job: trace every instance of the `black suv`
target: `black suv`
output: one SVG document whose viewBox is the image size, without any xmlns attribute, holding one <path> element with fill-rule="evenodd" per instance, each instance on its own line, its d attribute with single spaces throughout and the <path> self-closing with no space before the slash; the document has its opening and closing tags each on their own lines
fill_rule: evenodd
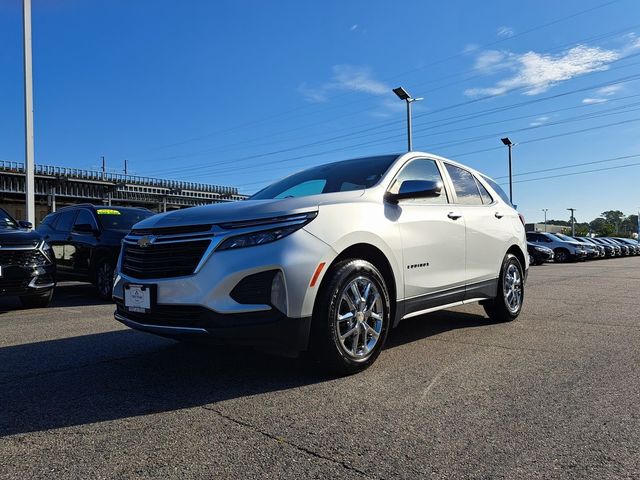
<svg viewBox="0 0 640 480">
<path fill-rule="evenodd" d="M 89 281 L 95 285 L 101 298 L 110 300 L 112 288 L 114 270 L 121 247 L 121 241 L 134 224 L 153 215 L 152 211 L 141 208 L 108 207 L 84 204 L 63 208 L 47 216 L 36 229 L 50 245 L 53 250 L 57 267 L 58 279 L 67 279 Z"/>
<path fill-rule="evenodd" d="M 0 296 L 18 296 L 25 307 L 47 307 L 52 297 L 55 284 L 55 265 L 50 247 L 37 232 L 30 230 L 31 226 L 30 222 L 17 222 L 7 212 L 0 208 Z"/>
</svg>

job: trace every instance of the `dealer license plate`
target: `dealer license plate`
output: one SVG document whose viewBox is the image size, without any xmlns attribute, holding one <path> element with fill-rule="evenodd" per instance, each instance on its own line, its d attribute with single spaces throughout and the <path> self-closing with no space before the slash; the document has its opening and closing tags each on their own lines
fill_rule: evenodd
<svg viewBox="0 0 640 480">
<path fill-rule="evenodd" d="M 146 313 L 151 307 L 151 290 L 149 286 L 128 284 L 124 287 L 124 304 L 127 309 L 133 312 Z"/>
</svg>

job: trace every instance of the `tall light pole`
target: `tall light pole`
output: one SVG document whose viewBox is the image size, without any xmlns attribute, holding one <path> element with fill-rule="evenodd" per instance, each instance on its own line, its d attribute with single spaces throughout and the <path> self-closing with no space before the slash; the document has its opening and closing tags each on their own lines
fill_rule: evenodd
<svg viewBox="0 0 640 480">
<path fill-rule="evenodd" d="M 545 208 L 541 210 L 544 212 L 544 231 L 547 232 L 547 214 L 548 208 Z"/>
<path fill-rule="evenodd" d="M 571 220 L 572 236 L 575 236 L 575 219 L 574 212 L 578 209 L 572 208 L 567 208 L 567 210 L 571 212 Z"/>
<path fill-rule="evenodd" d="M 412 98 L 408 92 L 402 87 L 398 87 L 393 89 L 393 91 L 400 99 L 405 101 L 407 106 L 407 125 L 408 147 L 408 151 L 412 151 L 412 103 L 414 102 L 423 100 L 423 97 L 417 98 Z"/>
<path fill-rule="evenodd" d="M 24 98 L 25 120 L 25 183 L 26 205 L 26 220 L 30 222 L 35 226 L 35 201 L 34 160 L 34 138 L 33 115 L 33 96 L 32 73 L 32 53 L 31 30 L 31 0 L 23 0 L 23 35 L 24 57 Z"/>
<path fill-rule="evenodd" d="M 501 140 L 504 145 L 508 147 L 508 154 L 509 176 L 509 195 L 510 201 L 513 205 L 513 197 L 512 164 L 512 148 L 514 144 L 508 137 L 503 137 Z"/>
</svg>

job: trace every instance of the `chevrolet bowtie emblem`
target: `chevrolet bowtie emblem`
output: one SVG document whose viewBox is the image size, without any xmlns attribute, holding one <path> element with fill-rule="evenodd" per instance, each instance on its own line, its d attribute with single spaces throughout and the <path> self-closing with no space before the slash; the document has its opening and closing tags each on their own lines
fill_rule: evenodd
<svg viewBox="0 0 640 480">
<path fill-rule="evenodd" d="M 155 243 L 157 237 L 153 236 L 143 236 L 145 237 L 141 237 L 137 242 L 137 245 L 141 248 L 146 248 Z"/>
</svg>

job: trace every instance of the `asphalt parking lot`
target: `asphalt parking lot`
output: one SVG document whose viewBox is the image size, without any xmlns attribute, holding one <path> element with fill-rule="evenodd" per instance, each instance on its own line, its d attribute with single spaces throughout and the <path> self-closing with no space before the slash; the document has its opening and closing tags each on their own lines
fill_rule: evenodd
<svg viewBox="0 0 640 480">
<path fill-rule="evenodd" d="M 113 306 L 96 300 L 89 286 L 65 283 L 57 292 L 52 308 L 36 310 L 12 310 L 18 303 L 2 298 L 0 320 L 0 478 L 545 478 L 640 478 L 640 257 L 564 265 L 551 264 L 531 268 L 523 315 L 511 324 L 490 324 L 480 306 L 468 306 L 405 321 L 391 335 L 386 349 L 372 368 L 351 378 L 329 379 L 310 372 L 299 362 L 246 350 L 193 347 L 125 329 L 112 319 Z"/>
</svg>

